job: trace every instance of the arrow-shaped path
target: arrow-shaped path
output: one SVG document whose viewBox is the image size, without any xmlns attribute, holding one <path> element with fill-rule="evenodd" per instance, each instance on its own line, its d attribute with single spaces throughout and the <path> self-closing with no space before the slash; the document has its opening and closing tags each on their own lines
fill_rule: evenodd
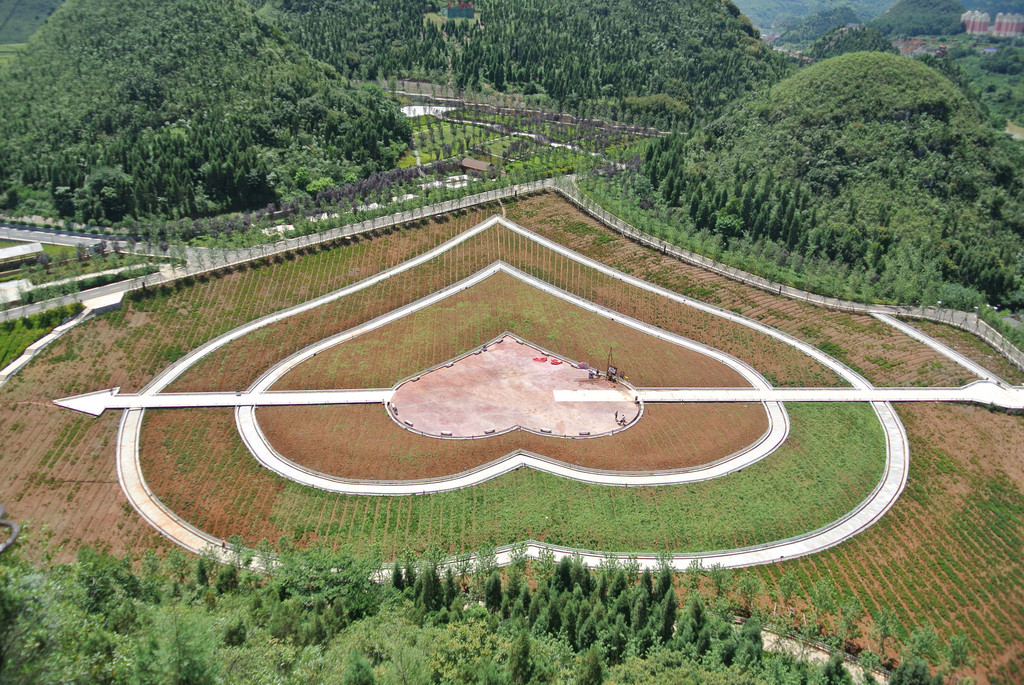
<svg viewBox="0 0 1024 685">
<path fill-rule="evenodd" d="M 991 381 L 977 381 L 961 387 L 855 388 L 792 388 L 770 389 L 744 388 L 639 388 L 635 395 L 644 403 L 861 402 L 968 402 L 1024 410 L 1024 387 L 1007 386 Z M 119 387 L 55 400 L 56 405 L 98 417 L 106 410 L 189 408 L 210 407 L 295 406 L 355 404 L 384 404 L 392 399 L 393 389 L 293 391 L 131 394 L 119 393 Z M 622 402 L 622 394 L 614 390 L 554 390 L 554 400 L 558 402 Z"/>
<path fill-rule="evenodd" d="M 279 391 L 255 393 L 242 391 L 230 392 L 136 394 L 120 393 L 118 388 L 111 389 L 54 400 L 59 406 L 98 417 L 106 410 L 193 408 L 209 407 L 274 406 L 330 405 L 347 404 L 380 404 L 389 401 L 394 393 L 392 389 L 293 391 Z"/>
<path fill-rule="evenodd" d="M 961 387 L 917 387 L 859 388 L 853 387 L 831 388 L 778 388 L 765 390 L 754 388 L 638 388 L 634 395 L 644 403 L 675 403 L 698 402 L 710 403 L 733 402 L 968 402 L 1014 409 L 1024 408 L 1024 387 L 1009 386 L 993 381 L 976 381 Z M 621 395 L 614 390 L 555 390 L 555 401 L 606 402 L 621 401 Z"/>
</svg>

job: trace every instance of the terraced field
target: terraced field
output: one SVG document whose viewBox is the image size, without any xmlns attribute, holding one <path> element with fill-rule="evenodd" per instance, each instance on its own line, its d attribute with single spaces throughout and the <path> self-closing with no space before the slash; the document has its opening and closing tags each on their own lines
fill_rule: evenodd
<svg viewBox="0 0 1024 685">
<path fill-rule="evenodd" d="M 865 407 L 806 405 L 790 408 L 794 435 L 777 454 L 719 483 L 652 489 L 605 488 L 575 484 L 526 470 L 469 490 L 423 497 L 387 498 L 346 497 L 311 491 L 271 475 L 257 465 L 239 442 L 230 411 L 218 410 L 147 412 L 145 428 L 146 473 L 158 494 L 191 522 L 218 535 L 241 534 L 251 541 L 284 536 L 304 544 L 316 538 L 395 555 L 430 544 L 454 553 L 526 537 L 601 549 L 694 550 L 754 543 L 819 525 L 845 512 L 869 490 L 879 475 L 877 421 Z M 166 545 L 127 505 L 113 472 L 117 414 L 92 419 L 56 408 L 50 399 L 116 386 L 137 391 L 161 369 L 198 345 L 247 321 L 359 280 L 438 245 L 503 208 L 490 207 L 364 239 L 142 294 L 121 309 L 71 330 L 0 390 L 0 432 L 5 470 L 0 476 L 0 497 L 11 517 L 30 521 L 28 540 L 45 525 L 67 559 L 84 543 L 121 551 Z M 748 571 L 770 583 L 760 602 L 783 606 L 781 579 L 793 573 L 801 587 L 789 602 L 799 618 L 808 608 L 811 588 L 826 577 L 856 596 L 868 611 L 892 605 L 906 634 L 916 625 L 932 624 L 943 640 L 963 629 L 971 641 L 979 678 L 1014 682 L 1024 668 L 1023 605 L 1024 476 L 1020 450 L 1024 419 L 975 407 L 908 405 L 900 408 L 913 449 L 908 491 L 882 522 L 845 545 L 811 558 Z M 322 338 L 409 302 L 499 259 L 593 302 L 728 352 L 759 370 L 775 385 L 837 386 L 839 378 L 792 349 L 742 327 L 611 281 L 506 230 L 483 232 L 443 259 L 356 296 L 256 332 L 222 349 L 181 379 L 173 390 L 231 390 L 247 386 L 272 363 Z M 878 385 L 959 385 L 974 379 L 965 370 L 926 346 L 870 317 L 831 312 L 779 298 L 692 268 L 616 236 L 551 194 L 503 203 L 510 219 L 613 267 L 777 327 L 834 355 Z M 681 459 L 711 448 L 685 440 L 699 429 L 703 416 L 654 418 L 660 427 L 620 448 L 670 457 L 676 444 Z M 362 352 L 381 380 L 420 366 L 504 324 L 500 307 L 485 322 L 467 324 L 456 345 L 438 347 L 426 339 L 386 373 L 367 337 Z M 317 415 L 278 418 L 277 424 L 313 422 L 328 446 L 345 444 L 347 423 L 324 408 Z M 378 457 L 415 473 L 439 454 L 411 440 Z M 593 331 L 586 336 L 561 335 L 557 342 L 593 355 L 610 333 Z M 354 449 L 309 454 L 310 463 L 328 468 L 354 466 Z M 661 354 L 645 348 L 626 372 L 642 374 L 658 367 Z M 864 614 L 856 643 L 878 649 L 870 617 Z M 970 352 L 971 341 L 931 330 L 986 365 L 985 351 Z M 569 324 L 547 313 L 528 321 L 539 332 Z M 322 368 L 341 384 L 346 376 L 325 357 Z M 376 426 L 366 418 L 361 444 L 367 444 Z M 505 289 L 500 298 L 523 298 Z"/>
</svg>

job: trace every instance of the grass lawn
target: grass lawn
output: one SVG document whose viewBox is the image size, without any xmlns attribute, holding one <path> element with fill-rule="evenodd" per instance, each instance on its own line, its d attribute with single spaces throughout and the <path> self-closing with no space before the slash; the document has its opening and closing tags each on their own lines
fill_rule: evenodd
<svg viewBox="0 0 1024 685">
<path fill-rule="evenodd" d="M 8 43 L 10 44 L 0 44 L 0 68 L 2 68 L 14 59 L 17 53 L 24 48 L 25 44 L 21 43 L 14 44 Z"/>
<path fill-rule="evenodd" d="M 81 310 L 81 304 L 73 307 L 61 307 L 25 318 L 0 323 L 0 368 L 4 368 L 22 354 L 27 347 L 47 334 L 65 318 Z"/>
<path fill-rule="evenodd" d="M 288 535 L 303 544 L 316 539 L 382 553 L 385 559 L 434 546 L 449 555 L 529 539 L 604 551 L 695 552 L 758 544 L 805 533 L 839 518 L 867 496 L 881 478 L 885 457 L 884 436 L 873 410 L 865 404 L 791 405 L 792 435 L 774 455 L 738 473 L 705 483 L 655 488 L 621 488 L 590 485 L 522 469 L 473 488 L 425 496 L 399 497 L 362 497 L 327 493 L 286 481 L 260 467 L 242 445 L 230 411 L 196 409 L 147 413 L 143 437 L 143 468 L 151 489 L 178 514 L 218 537 L 241 531 L 253 542 L 272 533 Z M 259 507 L 222 476 L 237 473 L 247 492 L 261 492 Z M 591 448 L 601 449 L 600 439 Z"/>
</svg>

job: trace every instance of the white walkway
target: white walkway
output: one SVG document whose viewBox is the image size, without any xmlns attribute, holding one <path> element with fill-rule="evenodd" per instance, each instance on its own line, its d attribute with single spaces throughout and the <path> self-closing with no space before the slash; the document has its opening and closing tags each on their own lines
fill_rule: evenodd
<svg viewBox="0 0 1024 685">
<path fill-rule="evenodd" d="M 965 368 L 975 375 L 983 379 L 1004 385 L 1008 385 L 1001 378 L 984 367 L 937 340 L 908 324 L 886 314 L 874 313 L 873 317 L 895 328 L 928 346 Z"/>
<path fill-rule="evenodd" d="M 420 256 L 346 288 L 244 325 L 198 348 L 155 378 L 139 395 L 123 396 L 107 391 L 61 401 L 66 406 L 96 412 L 108 408 L 125 408 L 118 439 L 118 470 L 123 489 L 136 510 L 170 539 L 195 552 L 222 543 L 179 518 L 159 501 L 145 483 L 139 464 L 138 446 L 144 406 L 176 406 L 185 401 L 211 403 L 186 406 L 234 406 L 242 438 L 260 461 L 274 470 L 314 487 L 336 488 L 338 480 L 304 470 L 277 455 L 268 456 L 259 442 L 266 443 L 255 421 L 255 407 L 266 404 L 336 403 L 362 401 L 384 402 L 386 390 L 315 393 L 278 393 L 268 390 L 288 370 L 314 354 L 448 296 L 495 272 L 503 271 L 577 305 L 656 336 L 715 357 L 740 372 L 754 387 L 749 389 L 640 389 L 645 402 L 713 401 L 765 402 L 774 426 L 789 425 L 780 401 L 870 401 L 880 420 L 886 439 L 886 471 L 873 492 L 849 514 L 818 530 L 794 538 L 751 548 L 672 557 L 672 565 L 680 571 L 693 563 L 736 568 L 814 553 L 837 544 L 872 525 L 893 505 L 906 484 L 910 458 L 906 433 L 889 401 L 970 401 L 1021 407 L 1020 389 L 1001 386 L 994 374 L 978 374 L 985 380 L 959 388 L 928 388 L 878 389 L 847 367 L 816 348 L 768 326 L 653 285 L 571 251 L 497 215 Z M 211 351 L 254 330 L 361 290 L 439 255 L 497 223 L 545 247 L 618 280 L 694 308 L 733 321 L 791 345 L 836 372 L 853 387 L 829 389 L 773 389 L 756 371 L 732 357 L 582 300 L 499 262 L 457 285 L 301 351 L 272 368 L 244 392 L 180 395 L 161 394 L 162 390 Z M 394 483 L 348 481 L 340 491 L 364 494 L 400 494 L 395 488 L 404 488 L 410 494 L 466 487 L 522 465 L 590 482 L 622 485 L 623 475 L 576 469 L 541 456 L 518 451 L 469 472 L 438 481 Z M 530 541 L 498 549 L 498 563 L 511 563 L 514 547 L 525 546 L 526 555 L 536 557 L 548 549 L 557 557 L 580 553 L 585 563 L 595 566 L 607 559 L 605 552 L 569 549 Z M 692 471 L 667 473 L 671 478 L 685 473 L 694 481 L 722 475 L 755 461 L 748 452 Z M 658 564 L 658 556 L 622 554 L 613 555 L 621 561 L 635 556 L 643 567 L 652 568 Z M 644 485 L 660 484 L 661 474 L 626 474 L 634 478 L 648 478 Z M 756 454 L 762 443 L 770 446 L 772 431 L 749 451 Z M 944 346 L 932 346 L 948 356 L 956 354 Z"/>
<path fill-rule="evenodd" d="M 114 389 L 54 400 L 60 406 L 98 417 L 106 409 L 166 409 L 177 408 L 267 406 L 293 406 L 359 404 L 382 404 L 390 400 L 394 392 L 390 389 L 294 391 L 263 392 L 259 393 L 239 392 L 136 394 L 121 394 Z"/>
<path fill-rule="evenodd" d="M 638 388 L 636 396 L 644 403 L 681 402 L 931 402 L 970 402 L 1015 409 L 1024 409 L 1024 388 L 1007 386 L 991 381 L 976 381 L 961 387 L 894 387 L 864 389 L 858 388 L 786 388 L 763 390 L 740 388 Z M 556 401 L 613 401 L 613 397 L 600 390 L 556 390 Z"/>
<path fill-rule="evenodd" d="M 845 388 L 791 388 L 769 389 L 733 388 L 638 388 L 634 395 L 644 403 L 782 403 L 805 402 L 820 403 L 843 402 L 968 402 L 1014 409 L 1024 409 L 1024 387 L 1007 386 L 991 381 L 977 381 L 961 387 Z M 122 394 L 114 389 L 54 400 L 60 406 L 98 417 L 106 409 L 154 409 L 210 407 L 251 408 L 266 406 L 295 406 L 387 403 L 395 392 L 391 389 L 349 390 L 222 392 L 206 393 Z M 554 390 L 555 402 L 621 402 L 622 394 L 614 390 Z"/>
</svg>

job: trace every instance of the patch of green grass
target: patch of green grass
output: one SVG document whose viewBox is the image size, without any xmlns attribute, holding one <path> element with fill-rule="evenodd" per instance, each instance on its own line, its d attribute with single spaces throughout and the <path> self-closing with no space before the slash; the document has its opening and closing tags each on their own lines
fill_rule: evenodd
<svg viewBox="0 0 1024 685">
<path fill-rule="evenodd" d="M 229 444 L 218 450 L 219 439 L 197 439 L 170 423 L 159 437 L 171 455 L 180 454 L 189 438 L 189 450 L 196 450 L 189 464 L 195 483 L 218 483 L 215 473 L 247 472 L 265 493 L 279 488 L 267 521 L 279 530 L 311 532 L 332 544 L 351 544 L 360 550 L 379 549 L 386 559 L 397 556 L 407 549 L 423 550 L 433 545 L 450 554 L 532 538 L 570 546 L 609 551 L 704 551 L 764 543 L 813 530 L 847 513 L 871 491 L 882 474 L 885 457 L 884 438 L 876 416 L 867 404 L 801 404 L 790 408 L 793 429 L 789 440 L 772 456 L 733 475 L 703 483 L 657 488 L 626 488 L 586 485 L 524 468 L 473 488 L 425 496 L 382 498 L 327 494 L 248 467 L 252 462 L 225 413 Z M 192 425 L 201 418 L 190 411 L 181 416 Z M 197 492 L 194 499 L 200 509 L 208 498 Z M 188 517 L 197 521 L 206 514 L 197 508 Z M 310 512 L 336 512 L 331 516 L 310 516 Z"/>
<path fill-rule="evenodd" d="M 829 355 L 837 358 L 845 355 L 845 350 L 837 344 L 831 341 L 827 340 L 818 344 L 817 347 L 822 351 Z"/>
<path fill-rule="evenodd" d="M 484 127 L 456 122 L 440 121 L 433 117 L 424 117 L 417 124 L 413 139 L 413 148 L 419 152 L 421 164 L 427 164 L 442 159 L 474 155 L 474 147 L 485 145 L 489 141 L 498 138 L 499 134 Z M 416 164 L 416 155 L 411 152 L 399 161 L 399 166 L 403 168 Z"/>
<path fill-rule="evenodd" d="M 63 0 L 0 0 L 0 43 L 9 44 L 24 43 L 61 3 Z"/>
<path fill-rule="evenodd" d="M 429 12 L 424 15 L 424 22 L 428 22 L 439 28 L 445 24 L 447 20 L 438 12 Z M 472 19 L 466 18 L 460 18 L 448 19 L 447 21 L 456 24 L 465 24 L 474 23 L 479 24 L 481 20 L 481 13 L 477 11 Z"/>
<path fill-rule="evenodd" d="M 35 342 L 51 331 L 65 318 L 81 311 L 83 305 L 77 304 L 72 306 L 60 307 L 28 317 L 0 323 L 0 368 L 4 367 L 22 354 L 28 346 Z"/>
</svg>

